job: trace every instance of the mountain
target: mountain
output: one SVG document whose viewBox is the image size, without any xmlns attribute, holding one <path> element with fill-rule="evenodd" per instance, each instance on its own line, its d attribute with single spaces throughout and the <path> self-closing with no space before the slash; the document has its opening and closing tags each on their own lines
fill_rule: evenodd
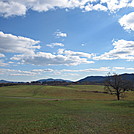
<svg viewBox="0 0 134 134">
<path fill-rule="evenodd" d="M 76 81 L 82 83 L 85 82 L 98 83 L 103 83 L 107 77 L 108 76 L 88 76 L 88 77 L 81 79 L 78 81 Z M 120 75 L 123 79 L 127 80 L 130 80 L 134 82 L 134 74 L 122 74 Z"/>
<path fill-rule="evenodd" d="M 0 83 L 12 83 L 14 82 L 4 80 L 0 80 Z"/>
<path fill-rule="evenodd" d="M 48 79 L 41 79 L 36 81 L 38 82 L 42 82 L 40 83 L 45 82 L 51 82 L 55 81 L 60 82 L 73 82 L 69 80 L 57 79 L 50 78 Z"/>
<path fill-rule="evenodd" d="M 87 82 L 92 83 L 96 83 L 100 84 L 98 83 L 102 84 L 105 80 L 107 77 L 108 76 L 90 76 L 86 77 L 82 79 L 81 79 L 78 81 L 76 82 L 82 83 Z M 55 82 L 53 81 L 57 82 L 55 81 L 60 82 L 71 82 L 69 83 L 73 82 L 73 81 L 61 79 L 56 79 L 51 78 L 47 79 L 42 79 L 35 81 L 32 82 L 41 82 L 39 83 L 46 82 Z M 134 72 L 133 74 L 129 74 L 125 73 L 126 74 L 121 74 L 121 77 L 126 80 L 130 80 L 134 82 Z M 2 80 L 0 80 L 0 83 L 26 83 L 24 82 L 17 82 Z"/>
<path fill-rule="evenodd" d="M 79 80 L 78 82 L 83 83 L 81 82 L 85 82 L 98 83 L 103 83 L 106 78 L 107 77 L 101 76 L 89 76 L 85 78 Z"/>
<path fill-rule="evenodd" d="M 22 83 L 26 83 L 24 82 L 16 82 L 12 81 L 0 80 L 0 83 L 19 83 L 17 84 Z"/>
<path fill-rule="evenodd" d="M 123 79 L 130 80 L 134 82 L 134 74 L 128 74 L 126 73 L 121 75 Z"/>
</svg>

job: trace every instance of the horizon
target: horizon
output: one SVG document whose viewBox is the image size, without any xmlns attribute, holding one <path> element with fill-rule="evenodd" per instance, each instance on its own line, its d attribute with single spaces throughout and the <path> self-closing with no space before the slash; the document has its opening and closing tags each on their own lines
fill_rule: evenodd
<svg viewBox="0 0 134 134">
<path fill-rule="evenodd" d="M 102 77 L 106 77 L 108 75 L 103 76 L 105 75 L 92 75 L 90 76 L 86 76 L 82 78 L 79 78 L 75 81 L 67 79 L 61 78 L 51 78 L 53 77 L 49 78 L 47 78 L 43 79 L 45 78 L 40 78 L 36 80 L 26 81 L 14 81 L 10 80 L 0 79 L 0 81 L 4 81 L 17 82 L 29 82 L 42 80 L 46 80 L 51 79 L 55 80 L 58 79 L 65 80 L 73 82 L 76 82 L 80 80 L 84 79 L 88 77 L 96 77 L 101 76 Z M 134 73 L 121 73 L 123 74 L 119 74 L 117 75 L 122 75 L 126 74 L 129 75 L 133 75 Z"/>
<path fill-rule="evenodd" d="M 37 0 L 31 1 L 27 0 L 23 1 L 17 0 L 1 0 L 0 3 L 0 24 L 0 80 L 29 82 L 41 79 L 48 79 L 48 78 L 69 80 L 73 81 L 77 81 L 88 76 L 106 76 L 108 72 L 120 74 L 129 73 L 129 74 L 134 73 L 134 0 L 119 0 L 115 1 L 109 0 L 52 0 L 48 1 L 44 0 Z"/>
</svg>

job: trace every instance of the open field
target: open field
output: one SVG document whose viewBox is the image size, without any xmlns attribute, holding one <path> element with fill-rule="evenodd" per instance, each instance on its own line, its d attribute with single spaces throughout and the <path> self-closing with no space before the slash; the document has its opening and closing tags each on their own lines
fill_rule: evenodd
<svg viewBox="0 0 134 134">
<path fill-rule="evenodd" d="M 20 86 L 0 87 L 0 134 L 133 134 L 134 132 L 134 93 L 130 92 L 126 93 L 126 97 L 120 101 L 116 101 L 116 97 L 114 96 L 103 93 L 103 86 L 89 85 L 91 86 L 85 85 L 80 85 L 63 87 L 57 86 L 35 86 L 31 85 L 27 86 L 24 85 Z"/>
<path fill-rule="evenodd" d="M 12 86 L 4 87 L 0 87 L 0 96 L 20 97 L 28 97 L 39 98 L 56 99 L 81 99 L 98 100 L 116 100 L 116 96 L 111 95 L 103 93 L 104 91 L 104 87 L 99 85 L 79 85 L 61 86 L 52 86 L 34 85 L 20 85 L 16 86 Z M 127 92 L 122 100 L 133 100 L 134 92 Z M 97 94 L 96 92 L 97 90 Z"/>
</svg>

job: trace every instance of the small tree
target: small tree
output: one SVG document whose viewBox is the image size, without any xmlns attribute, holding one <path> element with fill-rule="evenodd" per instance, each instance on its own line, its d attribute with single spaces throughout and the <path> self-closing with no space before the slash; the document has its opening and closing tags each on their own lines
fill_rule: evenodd
<svg viewBox="0 0 134 134">
<path fill-rule="evenodd" d="M 105 84 L 105 89 L 108 93 L 113 94 L 115 94 L 117 96 L 117 100 L 120 100 L 121 95 L 126 91 L 131 90 L 132 90 L 132 86 L 131 82 L 122 78 L 121 75 L 116 74 L 110 75 L 110 73 L 109 73 L 105 81 L 104 86 Z"/>
</svg>

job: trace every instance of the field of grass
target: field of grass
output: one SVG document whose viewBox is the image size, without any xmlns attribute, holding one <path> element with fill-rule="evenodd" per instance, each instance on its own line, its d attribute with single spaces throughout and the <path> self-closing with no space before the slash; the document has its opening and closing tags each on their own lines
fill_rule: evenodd
<svg viewBox="0 0 134 134">
<path fill-rule="evenodd" d="M 0 87 L 0 96 L 20 97 L 27 97 L 42 98 L 59 99 L 81 99 L 98 100 L 116 100 L 116 96 L 111 95 L 102 93 L 104 92 L 104 87 L 99 85 L 79 85 L 61 86 L 52 86 L 34 85 L 17 85 L 19 86 L 14 86 Z M 127 92 L 124 98 L 121 99 L 125 100 L 133 100 L 134 92 Z M 98 93 L 93 92 L 95 91 L 98 91 Z"/>
<path fill-rule="evenodd" d="M 134 134 L 134 92 L 127 92 L 125 97 L 120 101 L 116 101 L 116 97 L 114 96 L 103 93 L 103 86 L 90 85 L 82 85 L 62 87 L 63 86 L 30 86 L 23 85 L 21 86 L 17 86 L 1 87 L 0 90 L 0 134 Z M 93 92 L 97 90 L 99 92 Z"/>
</svg>

